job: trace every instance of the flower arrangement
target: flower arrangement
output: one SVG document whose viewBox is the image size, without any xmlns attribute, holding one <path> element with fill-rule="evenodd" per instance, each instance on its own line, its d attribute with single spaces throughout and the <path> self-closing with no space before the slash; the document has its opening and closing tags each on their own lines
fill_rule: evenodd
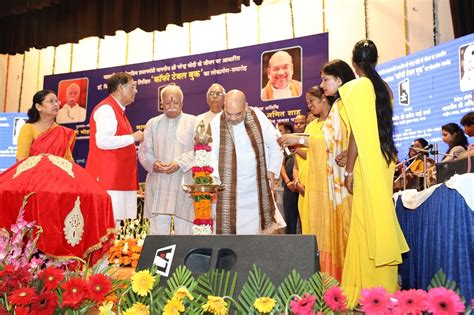
<svg viewBox="0 0 474 315">
<path fill-rule="evenodd" d="M 24 198 L 16 223 L 12 225 L 11 230 L 12 236 L 5 227 L 0 234 L 0 314 L 85 314 L 89 309 L 98 307 L 111 296 L 120 291 L 117 281 L 113 280 L 93 267 L 90 274 L 87 264 L 83 270 L 68 271 L 72 266 L 81 266 L 75 260 L 60 260 L 38 253 L 36 246 L 42 230 L 34 225 L 35 222 L 27 222 L 24 218 L 25 207 L 30 194 Z"/>
<path fill-rule="evenodd" d="M 90 309 L 99 307 L 103 303 L 107 303 L 107 300 L 115 294 L 114 283 L 109 277 L 101 273 L 94 273 L 88 276 L 87 272 L 67 272 L 59 268 L 51 266 L 44 269 L 35 277 L 30 273 L 24 269 L 16 269 L 11 265 L 3 265 L 0 272 L 0 276 L 2 284 L 2 297 L 0 300 L 0 313 L 11 312 L 18 314 L 67 314 L 84 314 Z"/>
<path fill-rule="evenodd" d="M 12 265 L 15 269 L 26 268 L 34 274 L 36 273 L 39 266 L 43 264 L 45 260 L 45 255 L 39 254 L 36 249 L 36 245 L 40 236 L 42 233 L 42 228 L 33 224 L 36 222 L 27 222 L 24 218 L 25 207 L 29 197 L 34 193 L 30 193 L 29 195 L 25 196 L 16 221 L 11 227 L 10 229 L 12 236 L 6 228 L 0 229 L 0 263 Z M 24 240 L 27 240 L 25 244 Z"/>
<path fill-rule="evenodd" d="M 129 238 L 130 239 L 115 240 L 113 246 L 109 250 L 108 263 L 116 266 L 131 267 L 136 268 L 142 250 L 143 244 L 143 239 L 139 239 Z"/>
<path fill-rule="evenodd" d="M 204 235 L 208 235 L 212 234 L 214 222 L 212 218 L 211 211 L 212 195 L 208 192 L 192 192 L 195 215 L 193 223 L 193 234 Z M 213 172 L 213 168 L 209 166 L 211 161 L 211 147 L 207 144 L 194 144 L 194 150 L 195 154 L 194 159 L 194 165 L 192 168 L 192 173 L 195 185 L 209 185 L 213 184 L 213 180 L 210 174 Z"/>
<path fill-rule="evenodd" d="M 253 267 L 240 293 L 235 291 L 236 273 L 222 270 L 213 270 L 199 276 L 195 279 L 186 267 L 180 265 L 167 281 L 167 285 L 160 286 L 160 278 L 151 270 L 140 271 L 132 277 L 129 290 L 119 299 L 123 302 L 118 311 L 124 310 L 124 314 L 135 314 L 131 310 L 148 305 L 143 314 L 162 314 L 166 315 L 195 314 L 212 314 L 216 315 L 237 314 L 283 314 L 308 315 L 344 313 L 348 312 L 346 304 L 347 299 L 337 281 L 325 273 L 318 272 L 306 280 L 301 278 L 298 272 L 292 271 L 277 289 L 271 281 L 257 266 Z M 363 290 L 359 302 L 361 311 L 368 314 L 422 314 L 428 312 L 434 314 L 455 314 L 466 311 L 466 307 L 458 293 L 454 290 L 442 287 L 430 287 L 428 291 L 420 290 L 401 290 L 391 295 L 380 286 Z M 431 285 L 440 284 L 434 280 L 443 276 L 441 270 L 433 280 Z M 453 287 L 453 283 L 445 282 L 449 287 Z"/>
</svg>

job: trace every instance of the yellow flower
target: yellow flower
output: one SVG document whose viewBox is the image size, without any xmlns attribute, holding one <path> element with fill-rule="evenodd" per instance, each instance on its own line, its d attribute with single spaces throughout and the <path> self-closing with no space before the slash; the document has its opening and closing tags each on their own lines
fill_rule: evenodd
<svg viewBox="0 0 474 315">
<path fill-rule="evenodd" d="M 169 299 L 163 310 L 163 315 L 178 315 L 182 312 L 184 312 L 185 308 L 181 300 L 177 298 L 172 298 L 170 301 Z"/>
<path fill-rule="evenodd" d="M 176 299 L 182 300 L 183 298 L 187 298 L 191 301 L 195 299 L 194 298 L 190 293 L 187 288 L 183 287 L 179 287 L 175 292 L 173 298 L 178 298 Z"/>
<path fill-rule="evenodd" d="M 115 312 L 112 311 L 113 306 L 113 302 L 109 301 L 110 302 L 104 302 L 99 308 L 99 315 L 115 315 Z"/>
<path fill-rule="evenodd" d="M 150 274 L 148 270 L 144 270 L 136 273 L 132 276 L 132 288 L 133 292 L 134 292 L 141 296 L 146 296 L 150 291 L 153 287 L 155 280 L 155 278 Z"/>
<path fill-rule="evenodd" d="M 138 315 L 150 315 L 150 314 L 149 310 L 147 306 L 141 303 L 137 302 L 132 307 L 132 308 L 136 313 Z"/>
<path fill-rule="evenodd" d="M 141 303 L 137 302 L 129 309 L 124 312 L 123 315 L 150 315 L 150 313 L 147 306 Z"/>
<path fill-rule="evenodd" d="M 275 307 L 276 301 L 275 299 L 267 297 L 260 297 L 255 300 L 254 304 L 253 304 L 256 310 L 261 313 L 270 313 L 273 309 Z"/>
<path fill-rule="evenodd" d="M 223 298 L 221 297 L 212 296 L 208 296 L 208 302 L 202 306 L 203 310 L 214 314 L 215 315 L 227 315 L 228 313 L 227 304 Z"/>
</svg>

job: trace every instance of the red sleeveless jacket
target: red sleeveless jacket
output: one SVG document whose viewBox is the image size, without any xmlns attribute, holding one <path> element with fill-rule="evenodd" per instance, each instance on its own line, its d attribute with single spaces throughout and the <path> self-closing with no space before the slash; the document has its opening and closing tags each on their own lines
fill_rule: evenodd
<svg viewBox="0 0 474 315">
<path fill-rule="evenodd" d="M 125 135 L 131 135 L 133 130 L 126 116 L 124 111 L 113 97 L 110 95 L 100 102 L 94 109 L 91 114 L 90 125 L 90 134 L 88 158 L 87 157 L 86 169 L 97 181 L 104 189 L 109 190 L 128 191 L 137 190 L 138 186 L 137 165 L 137 157 L 134 143 L 122 148 L 108 150 L 104 150 L 97 147 L 96 140 L 96 123 L 94 119 L 95 110 L 106 104 L 111 106 L 113 110 L 118 123 L 117 127 L 116 136 Z"/>
</svg>

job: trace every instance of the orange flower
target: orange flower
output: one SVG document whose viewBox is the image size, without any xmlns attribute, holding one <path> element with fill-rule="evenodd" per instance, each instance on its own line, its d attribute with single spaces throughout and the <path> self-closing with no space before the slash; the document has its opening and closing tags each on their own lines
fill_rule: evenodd
<svg viewBox="0 0 474 315">
<path fill-rule="evenodd" d="M 117 304 L 119 299 L 117 295 L 115 294 L 111 294 L 105 297 L 105 302 L 109 302 L 109 301 L 115 304 Z"/>
<path fill-rule="evenodd" d="M 123 259 L 123 265 L 126 266 L 130 264 L 131 262 L 131 258 L 128 256 L 124 256 Z"/>
</svg>

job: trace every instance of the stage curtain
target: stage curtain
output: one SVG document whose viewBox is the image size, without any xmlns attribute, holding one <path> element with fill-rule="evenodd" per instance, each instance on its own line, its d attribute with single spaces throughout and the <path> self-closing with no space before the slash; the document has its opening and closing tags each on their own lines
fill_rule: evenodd
<svg viewBox="0 0 474 315">
<path fill-rule="evenodd" d="M 128 34 L 128 56 L 127 60 L 128 64 L 138 63 L 152 61 L 153 59 L 153 32 L 146 32 L 140 29 L 136 29 Z"/>
<path fill-rule="evenodd" d="M 457 38 L 474 33 L 474 22 L 473 18 L 474 12 L 474 2 L 467 0 L 450 0 L 451 13 L 455 38 Z"/>
<path fill-rule="evenodd" d="M 6 53 L 10 54 L 21 53 L 32 47 L 39 49 L 49 46 L 57 46 L 63 43 L 77 43 L 80 39 L 92 36 L 114 35 L 117 29 L 129 32 L 137 28 L 150 32 L 156 30 L 164 30 L 168 24 L 181 25 L 185 22 L 190 22 L 196 20 L 206 20 L 213 16 L 228 12 L 234 13 L 240 12 L 242 4 L 249 5 L 250 0 L 232 0 L 224 1 L 202 0 L 97 0 L 74 0 L 44 1 L 10 1 L 0 10 L 9 14 L 0 18 L 0 53 Z M 254 0 L 256 4 L 261 4 L 262 0 Z M 32 6 L 36 2 L 40 2 L 39 6 Z M 19 10 L 9 10 L 12 6 Z"/>
<path fill-rule="evenodd" d="M 442 268 L 448 278 L 456 282 L 466 300 L 470 301 L 474 296 L 474 211 L 470 209 L 461 195 L 455 190 L 448 188 L 444 185 L 440 185 L 424 203 L 414 210 L 404 208 L 400 197 L 397 201 L 396 211 L 400 224 L 410 248 L 409 252 L 404 255 L 404 261 L 400 268 L 403 289 L 414 288 L 427 289 L 432 277 Z"/>
<path fill-rule="evenodd" d="M 190 43 L 191 47 L 191 53 L 194 54 L 206 53 L 215 51 L 226 50 L 226 34 L 225 15 L 220 15 L 218 16 L 213 16 L 210 20 L 202 21 L 195 21 L 191 23 L 191 39 Z"/>
<path fill-rule="evenodd" d="M 155 60 L 158 60 L 183 56 L 189 55 L 189 23 L 186 23 L 182 26 L 180 26 L 171 24 L 167 26 L 166 31 L 155 32 Z"/>
<path fill-rule="evenodd" d="M 254 45 L 258 43 L 258 35 L 259 31 L 257 6 L 250 6 L 248 7 L 242 7 L 242 12 L 239 14 L 227 14 L 227 19 L 228 41 L 229 49 L 239 47 L 249 46 Z"/>
<path fill-rule="evenodd" d="M 101 41 L 99 53 L 99 68 L 103 68 L 112 67 L 118 66 L 126 64 L 126 33 L 122 31 L 117 31 L 114 36 L 107 36 Z"/>
<path fill-rule="evenodd" d="M 80 40 L 79 43 L 73 45 L 72 63 L 71 68 L 72 72 L 84 71 L 85 70 L 95 69 L 97 66 L 97 58 L 92 58 L 89 56 L 97 56 L 98 48 L 98 37 L 89 37 Z"/>
</svg>

